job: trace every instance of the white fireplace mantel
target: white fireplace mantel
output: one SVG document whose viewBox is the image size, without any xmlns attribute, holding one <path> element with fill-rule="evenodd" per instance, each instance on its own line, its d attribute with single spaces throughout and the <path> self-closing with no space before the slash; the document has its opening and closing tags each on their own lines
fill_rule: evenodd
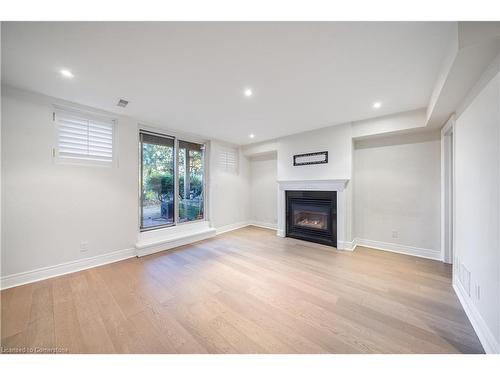
<svg viewBox="0 0 500 375">
<path fill-rule="evenodd" d="M 310 191 L 337 191 L 337 248 L 343 250 L 351 250 L 350 240 L 347 237 L 347 195 L 345 190 L 350 179 L 324 179 L 322 180 L 278 180 L 278 226 L 277 235 L 284 238 L 286 234 L 286 203 L 285 192 L 293 190 Z"/>
<path fill-rule="evenodd" d="M 349 180 L 347 179 L 325 179 L 323 180 L 278 180 L 279 189 L 284 191 L 288 190 L 321 191 L 344 191 Z"/>
</svg>

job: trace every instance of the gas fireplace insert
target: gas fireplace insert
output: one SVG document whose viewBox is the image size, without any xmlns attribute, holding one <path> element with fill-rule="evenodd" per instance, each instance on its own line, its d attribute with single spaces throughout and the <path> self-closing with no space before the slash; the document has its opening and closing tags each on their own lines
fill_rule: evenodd
<svg viewBox="0 0 500 375">
<path fill-rule="evenodd" d="M 299 239 L 328 245 L 337 247 L 337 220 L 336 191 L 286 191 L 286 236 Z"/>
</svg>

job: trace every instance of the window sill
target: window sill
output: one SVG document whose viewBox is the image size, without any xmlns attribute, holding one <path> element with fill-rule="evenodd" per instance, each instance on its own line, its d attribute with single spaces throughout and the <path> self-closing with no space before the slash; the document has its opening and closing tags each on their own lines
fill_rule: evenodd
<svg viewBox="0 0 500 375">
<path fill-rule="evenodd" d="M 143 232 L 142 231 L 139 235 L 138 241 L 135 246 L 137 256 L 143 256 L 166 250 L 198 241 L 215 236 L 216 232 L 214 228 L 211 228 L 209 222 L 205 220 L 192 223 L 185 223 L 181 225 Z"/>
</svg>

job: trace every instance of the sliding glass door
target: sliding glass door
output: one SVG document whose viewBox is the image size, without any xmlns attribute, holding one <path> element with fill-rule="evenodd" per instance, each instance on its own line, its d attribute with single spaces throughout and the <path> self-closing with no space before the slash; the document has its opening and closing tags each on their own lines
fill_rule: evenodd
<svg viewBox="0 0 500 375">
<path fill-rule="evenodd" d="M 173 225 L 175 221 L 174 203 L 175 199 L 174 150 L 174 138 L 142 132 L 140 133 L 141 147 L 141 193 L 141 230 L 157 227 Z"/>
<path fill-rule="evenodd" d="M 178 141 L 178 156 L 179 205 L 179 222 L 183 222 L 203 219 L 204 212 L 204 180 L 203 145 L 182 141 Z"/>
<path fill-rule="evenodd" d="M 181 223 L 204 219 L 204 145 L 175 139 L 174 137 L 149 132 L 140 131 L 141 171 L 140 227 L 141 231 L 175 225 Z"/>
</svg>

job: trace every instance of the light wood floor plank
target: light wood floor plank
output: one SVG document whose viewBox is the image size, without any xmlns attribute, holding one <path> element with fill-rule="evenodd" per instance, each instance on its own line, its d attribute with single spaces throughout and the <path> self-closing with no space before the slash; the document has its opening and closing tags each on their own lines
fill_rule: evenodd
<svg viewBox="0 0 500 375">
<path fill-rule="evenodd" d="M 71 353 L 484 353 L 480 343 L 451 286 L 451 267 L 440 262 L 360 247 L 353 252 L 338 251 L 334 248 L 287 238 L 278 238 L 273 231 L 253 227 L 246 227 L 214 238 L 142 258 L 135 258 L 7 290 L 1 292 L 1 337 L 3 348 L 59 348 Z"/>
</svg>

